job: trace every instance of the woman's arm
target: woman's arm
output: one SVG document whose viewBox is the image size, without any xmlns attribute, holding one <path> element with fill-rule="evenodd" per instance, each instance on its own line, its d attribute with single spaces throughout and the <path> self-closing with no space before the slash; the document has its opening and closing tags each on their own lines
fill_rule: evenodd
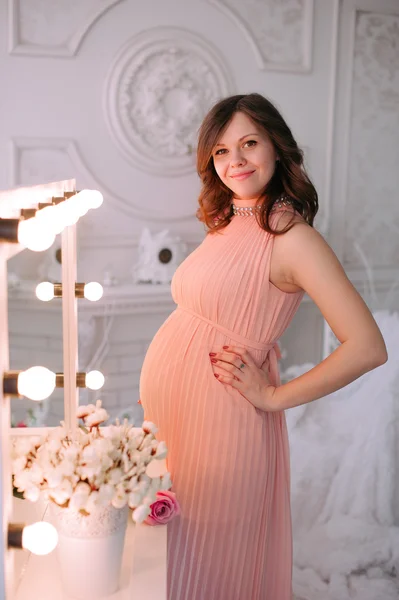
<svg viewBox="0 0 399 600">
<path fill-rule="evenodd" d="M 380 331 L 370 311 L 360 295 L 348 279 L 342 266 L 331 248 L 320 234 L 305 222 L 296 223 L 289 232 L 279 237 L 279 257 L 283 257 L 282 269 L 288 280 L 302 288 L 308 294 L 318 307 L 341 345 L 324 360 L 308 372 L 277 388 L 274 395 L 278 405 L 285 409 L 307 403 L 329 394 L 347 385 L 367 372 L 385 363 L 388 358 L 386 347 Z M 285 227 L 284 217 L 278 226 Z"/>
</svg>

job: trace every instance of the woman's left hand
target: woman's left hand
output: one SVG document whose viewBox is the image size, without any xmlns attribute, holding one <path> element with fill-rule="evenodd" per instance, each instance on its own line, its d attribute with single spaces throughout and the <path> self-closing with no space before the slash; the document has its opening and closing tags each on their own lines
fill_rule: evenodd
<svg viewBox="0 0 399 600">
<path fill-rule="evenodd" d="M 261 368 L 257 366 L 247 349 L 239 347 L 229 346 L 221 352 L 210 353 L 210 359 L 214 370 L 214 374 L 221 383 L 233 387 L 239 391 L 243 397 L 249 401 L 254 407 L 264 411 L 271 412 L 281 410 L 277 403 L 276 387 L 271 384 L 268 373 L 269 361 L 267 360 Z"/>
</svg>

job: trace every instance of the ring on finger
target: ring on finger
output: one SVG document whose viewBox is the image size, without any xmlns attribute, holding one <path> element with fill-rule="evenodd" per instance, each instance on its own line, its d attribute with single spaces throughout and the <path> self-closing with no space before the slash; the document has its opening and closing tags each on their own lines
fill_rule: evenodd
<svg viewBox="0 0 399 600">
<path fill-rule="evenodd" d="M 239 367 L 239 369 L 241 369 L 242 370 L 245 366 L 244 362 L 243 364 L 242 362 Z"/>
</svg>

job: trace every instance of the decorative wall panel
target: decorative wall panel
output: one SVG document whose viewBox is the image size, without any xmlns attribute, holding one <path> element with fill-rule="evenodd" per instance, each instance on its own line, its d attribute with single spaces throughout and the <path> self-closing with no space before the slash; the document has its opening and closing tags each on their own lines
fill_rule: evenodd
<svg viewBox="0 0 399 600">
<path fill-rule="evenodd" d="M 362 266 L 361 257 L 356 245 L 375 268 L 398 265 L 399 247 L 399 205 L 398 200 L 399 178 L 399 145 L 398 141 L 399 123 L 399 16 L 358 11 L 356 15 L 353 71 L 348 183 L 346 225 L 344 251 L 344 263 L 350 268 Z"/>
<path fill-rule="evenodd" d="M 216 6 L 237 24 L 248 40 L 255 54 L 256 59 L 260 68 L 277 70 L 306 72 L 311 70 L 311 63 L 313 28 L 313 0 L 245 0 L 207 0 Z"/>
<path fill-rule="evenodd" d="M 75 55 L 85 35 L 96 20 L 106 11 L 123 0 L 9 0 L 9 52 L 18 54 L 60 56 L 70 57 Z"/>
<path fill-rule="evenodd" d="M 68 177 L 72 177 L 75 170 L 68 153 L 68 141 L 60 139 L 51 140 L 41 139 L 16 139 L 12 141 L 11 170 L 9 183 L 11 186 L 28 185 L 34 185 L 44 181 L 48 182 L 62 180 Z"/>
<path fill-rule="evenodd" d="M 232 85 L 229 74 L 219 55 L 208 41 L 183 29 L 171 28 L 156 28 L 139 34 L 122 47 L 112 64 L 105 85 L 105 114 L 110 132 L 117 146 L 128 161 L 142 169 L 156 175 L 172 176 L 194 171 L 197 130 L 206 112 L 216 100 L 231 93 Z"/>
</svg>

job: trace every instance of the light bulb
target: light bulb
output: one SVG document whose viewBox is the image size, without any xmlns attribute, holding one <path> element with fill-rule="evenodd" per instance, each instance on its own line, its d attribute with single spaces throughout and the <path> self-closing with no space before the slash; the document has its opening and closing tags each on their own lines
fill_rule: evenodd
<svg viewBox="0 0 399 600">
<path fill-rule="evenodd" d="M 53 299 L 54 297 L 54 284 L 53 284 L 49 282 L 42 282 L 36 286 L 36 288 L 35 292 L 38 299 L 42 301 L 49 301 Z"/>
<path fill-rule="evenodd" d="M 46 555 L 53 551 L 58 542 L 58 534 L 56 528 L 50 523 L 42 521 L 24 527 L 22 534 L 22 547 L 37 555 Z"/>
<path fill-rule="evenodd" d="M 55 234 L 61 233 L 64 227 L 58 205 L 53 205 L 51 206 L 47 206 L 37 211 L 35 218 L 46 223 L 49 228 L 53 230 Z"/>
<path fill-rule="evenodd" d="M 64 227 L 70 226 L 76 224 L 79 219 L 79 213 L 74 204 L 69 202 L 69 200 L 67 200 L 57 205 L 57 209 L 59 210 L 60 219 Z"/>
<path fill-rule="evenodd" d="M 101 284 L 97 282 L 91 282 L 87 284 L 85 284 L 83 292 L 85 298 L 91 301 L 98 301 L 103 295 L 103 288 Z"/>
<path fill-rule="evenodd" d="M 77 196 L 80 200 L 86 203 L 90 209 L 94 209 L 98 208 L 102 205 L 103 201 L 103 195 L 97 190 L 92 190 L 86 189 L 79 192 Z"/>
<path fill-rule="evenodd" d="M 79 218 L 83 216 L 87 213 L 90 208 L 89 204 L 83 199 L 80 198 L 79 194 L 77 194 L 68 199 L 67 202 L 74 212 L 75 210 L 78 215 L 79 215 Z"/>
<path fill-rule="evenodd" d="M 103 387 L 105 380 L 104 375 L 99 371 L 94 370 L 92 371 L 91 371 L 86 374 L 85 381 L 86 387 L 93 390 L 97 390 Z"/>
<path fill-rule="evenodd" d="M 52 245 L 55 239 L 55 233 L 53 228 L 43 219 L 38 219 L 35 217 L 21 221 L 20 222 L 18 228 L 18 242 L 27 248 L 33 251 L 44 251 Z"/>
<path fill-rule="evenodd" d="M 39 401 L 43 400 L 51 395 L 55 388 L 56 382 L 56 374 L 45 367 L 39 366 L 34 366 L 18 374 L 18 393 L 34 401 Z"/>
</svg>

